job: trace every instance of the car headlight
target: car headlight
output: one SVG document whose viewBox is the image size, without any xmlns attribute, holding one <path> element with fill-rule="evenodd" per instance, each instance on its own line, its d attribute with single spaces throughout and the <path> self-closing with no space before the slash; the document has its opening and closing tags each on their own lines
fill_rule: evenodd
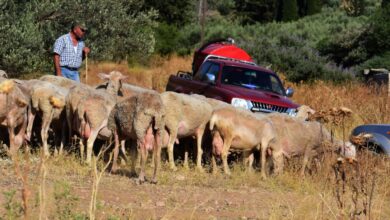
<svg viewBox="0 0 390 220">
<path fill-rule="evenodd" d="M 238 98 L 234 98 L 231 100 L 231 104 L 235 107 L 237 107 L 241 108 L 240 107 L 248 110 L 252 110 L 251 109 L 253 106 L 251 102 L 251 101 L 246 100 L 244 99 Z"/>
<path fill-rule="evenodd" d="M 288 108 L 286 112 L 289 116 L 294 117 L 298 116 L 297 115 L 297 109 L 295 108 Z"/>
</svg>

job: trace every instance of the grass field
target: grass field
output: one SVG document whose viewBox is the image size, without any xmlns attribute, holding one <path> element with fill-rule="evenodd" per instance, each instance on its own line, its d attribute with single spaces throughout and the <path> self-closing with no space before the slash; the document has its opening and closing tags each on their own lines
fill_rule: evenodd
<svg viewBox="0 0 390 220">
<path fill-rule="evenodd" d="M 222 171 L 215 175 L 208 172 L 198 173 L 192 165 L 189 170 L 180 167 L 176 172 L 170 171 L 167 164 L 163 163 L 157 185 L 147 184 L 137 185 L 133 178 L 129 177 L 129 166 L 122 164 L 119 174 L 111 174 L 103 170 L 108 160 L 108 154 L 91 168 L 81 164 L 77 154 L 71 153 L 42 161 L 38 150 L 31 154 L 21 152 L 17 160 L 12 162 L 4 156 L 0 162 L 0 219 L 15 219 L 19 218 L 34 219 L 213 219 L 390 219 L 390 163 L 387 157 L 380 157 L 367 152 L 360 152 L 355 163 L 337 162 L 337 155 L 328 151 L 319 159 L 321 166 L 317 166 L 303 179 L 298 174 L 299 158 L 289 160 L 284 175 L 261 179 L 259 171 L 251 172 L 246 171 L 239 161 L 232 163 L 232 176 L 223 175 Z M 317 82 L 312 85 L 284 83 L 295 89 L 293 100 L 300 104 L 306 104 L 317 110 L 326 110 L 343 106 L 352 110 L 353 114 L 340 125 L 325 125 L 333 129 L 338 137 L 347 139 L 352 128 L 363 123 L 390 123 L 389 99 L 384 88 L 380 89 L 370 88 L 354 82 L 339 85 L 323 82 Z M 88 84 L 97 84 L 101 82 L 97 77 L 97 73 L 110 71 L 116 69 L 128 75 L 127 82 L 163 92 L 169 76 L 180 70 L 190 71 L 191 67 L 191 58 L 182 58 L 174 56 L 168 59 L 153 58 L 149 67 L 129 67 L 124 63 L 88 63 Z M 152 168 L 148 167 L 147 174 L 151 176 Z"/>
</svg>

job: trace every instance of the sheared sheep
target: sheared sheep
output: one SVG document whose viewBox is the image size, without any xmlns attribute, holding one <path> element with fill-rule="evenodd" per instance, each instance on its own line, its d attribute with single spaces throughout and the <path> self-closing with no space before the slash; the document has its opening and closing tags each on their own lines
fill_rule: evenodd
<svg viewBox="0 0 390 220">
<path fill-rule="evenodd" d="M 201 145 L 202 143 L 202 139 L 206 125 L 209 121 L 212 111 L 212 107 L 206 101 L 183 94 L 172 92 L 165 92 L 160 94 L 166 110 L 165 121 L 165 129 L 169 136 L 168 147 L 168 152 L 170 167 L 175 170 L 176 168 L 173 156 L 173 149 L 176 138 L 177 139 L 190 136 L 195 136 L 197 141 L 197 168 L 202 171 L 201 160 L 203 151 Z"/>
<path fill-rule="evenodd" d="M 108 117 L 117 100 L 117 94 L 121 87 L 121 80 L 125 78 L 119 71 L 113 71 L 108 74 L 98 74 L 103 79 L 108 80 L 107 89 L 105 90 L 98 90 L 88 87 L 80 85 L 72 88 L 69 93 L 66 99 L 66 110 L 68 123 L 70 126 L 70 130 L 77 130 L 83 139 L 87 139 L 87 154 L 86 163 L 90 165 L 93 146 L 96 138 L 105 139 L 109 139 L 112 134 L 107 128 L 107 123 Z M 80 152 L 83 159 L 84 155 L 84 144 L 80 144 Z"/>
<path fill-rule="evenodd" d="M 8 80 L 0 79 L 0 125 L 7 127 L 9 135 L 10 148 L 8 153 L 12 156 L 16 154 L 19 148 L 23 143 L 25 139 L 25 132 L 27 124 L 27 113 L 29 102 L 29 98 L 28 94 L 24 93 L 20 86 L 16 84 L 13 80 Z"/>
<path fill-rule="evenodd" d="M 48 131 L 53 120 L 62 120 L 60 123 L 62 124 L 61 133 L 61 144 L 59 152 L 61 153 L 63 148 L 66 128 L 64 109 L 65 103 L 65 98 L 69 90 L 55 85 L 49 82 L 48 82 L 38 80 L 32 83 L 30 90 L 31 100 L 31 110 L 29 111 L 27 131 L 27 139 L 30 139 L 33 125 L 36 114 L 38 113 L 41 115 L 42 121 L 41 136 L 44 152 L 46 156 L 50 155 L 47 142 L 48 136 Z M 26 84 L 30 84 L 27 81 Z"/>
<path fill-rule="evenodd" d="M 319 122 L 305 121 L 287 116 L 283 115 L 271 115 L 267 118 L 272 122 L 276 137 L 274 141 L 270 143 L 269 147 L 275 167 L 275 173 L 280 173 L 283 169 L 283 156 L 288 158 L 299 155 L 303 155 L 302 167 L 300 173 L 303 177 L 307 165 L 311 160 L 320 150 L 323 143 L 331 143 L 331 136 L 328 130 Z M 340 151 L 341 155 L 347 157 L 355 157 L 355 146 L 348 144 L 344 146 L 343 141 L 336 141 L 336 150 Z"/>
<path fill-rule="evenodd" d="M 108 128 L 114 133 L 115 141 L 115 151 L 114 155 L 118 155 L 119 142 L 126 139 L 128 144 L 130 140 L 137 141 L 137 147 L 141 154 L 141 171 L 138 180 L 141 183 L 145 181 L 145 165 L 147 157 L 147 152 L 153 149 L 154 159 L 154 172 L 152 180 L 153 184 L 157 182 L 157 171 L 159 167 L 161 147 L 161 134 L 164 127 L 164 106 L 160 96 L 154 93 L 142 93 L 128 98 L 117 103 L 111 112 L 108 121 Z M 131 146 L 132 150 L 132 164 L 131 171 L 135 173 L 135 160 L 134 153 L 135 151 L 134 146 Z"/>
<path fill-rule="evenodd" d="M 272 123 L 265 117 L 256 117 L 256 115 L 248 111 L 242 109 L 227 107 L 223 107 L 213 111 L 210 121 L 210 129 L 213 133 L 213 143 L 212 141 L 213 151 L 212 156 L 213 172 L 216 173 L 216 165 L 215 156 L 221 156 L 225 173 L 230 175 L 230 172 L 227 161 L 227 157 L 230 149 L 241 151 L 251 151 L 255 149 L 260 150 L 261 148 L 262 161 L 265 161 L 266 150 L 270 142 L 275 138 L 275 134 Z M 265 177 L 264 166 L 262 163 L 262 176 Z"/>
<path fill-rule="evenodd" d="M 61 76 L 49 75 L 45 75 L 41 77 L 40 76 L 39 80 L 44 81 L 51 82 L 51 83 L 61 87 L 69 89 L 73 87 L 82 84 L 78 82 Z"/>
</svg>

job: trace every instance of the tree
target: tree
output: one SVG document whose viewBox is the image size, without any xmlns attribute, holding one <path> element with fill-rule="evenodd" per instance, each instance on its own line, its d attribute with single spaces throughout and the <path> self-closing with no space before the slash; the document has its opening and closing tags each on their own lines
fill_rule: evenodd
<svg viewBox="0 0 390 220">
<path fill-rule="evenodd" d="M 145 8 L 149 10 L 153 9 L 157 10 L 159 15 L 158 20 L 159 22 L 163 22 L 169 25 L 175 25 L 179 27 L 183 26 L 183 25 L 187 24 L 195 18 L 195 13 L 196 7 L 195 3 L 198 1 L 184 0 L 177 1 L 175 0 L 145 0 Z"/>
<path fill-rule="evenodd" d="M 52 72 L 52 56 L 51 52 L 55 39 L 69 31 L 75 18 L 86 23 L 89 29 L 86 38 L 86 43 L 91 49 L 90 58 L 97 60 L 122 60 L 129 56 L 144 57 L 152 53 L 154 49 L 154 37 L 153 28 L 155 24 L 154 20 L 156 16 L 155 11 L 143 11 L 143 1 L 133 0 L 88 0 L 84 1 L 72 0 L 36 0 L 28 1 L 0 0 L 0 7 L 2 11 L 0 15 L 0 45 L 0 68 L 15 75 L 30 72 Z"/>
<path fill-rule="evenodd" d="M 240 21 L 244 24 L 253 24 L 256 22 L 269 22 L 274 20 L 276 16 L 276 5 L 277 7 L 276 1 L 272 0 L 235 0 L 235 5 L 237 13 L 237 16 L 242 20 Z"/>
<path fill-rule="evenodd" d="M 280 0 L 279 3 L 278 9 L 279 13 L 278 17 L 280 21 L 291 21 L 295 20 L 299 18 L 298 13 L 298 11 L 297 0 Z"/>
</svg>

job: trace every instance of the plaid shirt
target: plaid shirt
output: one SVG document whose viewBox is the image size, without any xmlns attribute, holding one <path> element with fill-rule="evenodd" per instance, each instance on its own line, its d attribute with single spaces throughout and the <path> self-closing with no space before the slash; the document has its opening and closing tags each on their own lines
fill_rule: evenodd
<svg viewBox="0 0 390 220">
<path fill-rule="evenodd" d="M 82 51 L 85 46 L 83 41 L 79 41 L 77 45 L 77 52 L 75 52 L 73 44 L 71 38 L 70 33 L 63 35 L 56 40 L 54 45 L 54 49 L 53 52 L 59 55 L 60 55 L 60 66 L 65 66 L 73 68 L 78 68 L 81 66 L 82 62 Z"/>
</svg>

